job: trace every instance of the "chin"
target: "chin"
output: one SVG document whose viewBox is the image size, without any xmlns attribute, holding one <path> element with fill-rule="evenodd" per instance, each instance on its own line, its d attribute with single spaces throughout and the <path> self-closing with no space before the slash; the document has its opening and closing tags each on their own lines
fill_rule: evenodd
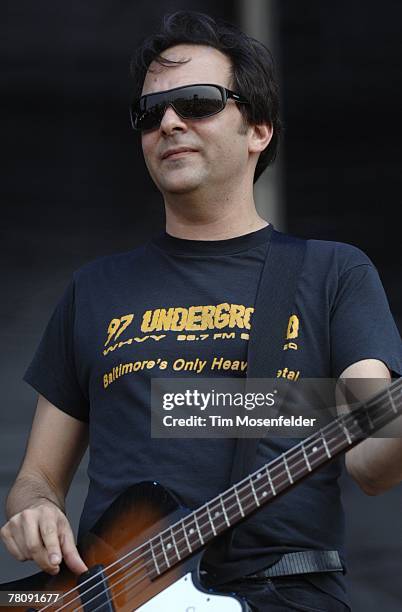
<svg viewBox="0 0 402 612">
<path fill-rule="evenodd" d="M 162 192 L 172 194 L 183 194 L 190 193 L 196 190 L 201 186 L 202 182 L 199 180 L 191 180 L 189 180 L 188 176 L 185 180 L 164 181 L 159 184 L 159 188 Z"/>
<path fill-rule="evenodd" d="M 199 186 L 199 183 L 197 182 L 182 181 L 171 185 L 171 187 L 170 185 L 171 191 L 184 192 L 191 191 L 195 189 Z"/>
</svg>

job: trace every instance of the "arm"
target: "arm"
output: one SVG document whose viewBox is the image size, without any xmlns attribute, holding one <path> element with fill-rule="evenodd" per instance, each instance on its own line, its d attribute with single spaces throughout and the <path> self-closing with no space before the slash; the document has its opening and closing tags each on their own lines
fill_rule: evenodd
<svg viewBox="0 0 402 612">
<path fill-rule="evenodd" d="M 9 520 L 1 529 L 0 534 L 9 552 L 20 560 L 32 559 L 44 570 L 54 574 L 58 573 L 62 556 L 70 569 L 76 573 L 82 573 L 87 569 L 79 555 L 75 545 L 73 533 L 64 512 L 65 498 L 75 472 L 87 447 L 88 439 L 87 424 L 66 414 L 57 408 L 40 395 L 25 456 L 16 480 L 8 496 L 6 504 L 6 515 Z"/>
<path fill-rule="evenodd" d="M 368 438 L 347 452 L 345 457 L 346 467 L 349 474 L 367 495 L 376 495 L 385 491 L 402 481 L 402 438 Z M 373 379 L 373 386 L 368 395 L 369 396 L 388 385 L 391 380 L 390 372 L 383 362 L 375 359 L 366 359 L 348 366 L 339 377 L 343 379 L 352 378 L 362 378 Z M 368 397 L 358 397 L 359 401 L 364 401 Z M 401 416 L 396 420 L 401 421 Z"/>
</svg>

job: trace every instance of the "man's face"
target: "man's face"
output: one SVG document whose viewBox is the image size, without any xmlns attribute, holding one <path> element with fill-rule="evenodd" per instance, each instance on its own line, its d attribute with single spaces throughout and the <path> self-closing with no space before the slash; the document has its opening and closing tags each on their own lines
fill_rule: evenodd
<svg viewBox="0 0 402 612">
<path fill-rule="evenodd" d="M 157 186 L 164 195 L 189 193 L 206 188 L 224 189 L 245 174 L 249 157 L 248 147 L 249 131 L 244 129 L 242 116 L 236 103 L 230 99 L 222 111 L 215 115 L 201 119 L 181 119 L 170 105 L 166 110 L 159 128 L 142 132 L 142 145 L 145 161 L 151 176 Z M 172 60 L 190 60 L 185 63 L 168 67 L 160 66 L 157 62 L 152 63 L 144 81 L 142 95 L 171 89 L 185 85 L 207 83 L 221 85 L 231 90 L 231 64 L 229 58 L 216 49 L 206 46 L 181 44 L 170 48 L 162 53 L 163 57 Z M 179 147 L 188 147 L 194 150 L 164 157 L 168 151 Z"/>
</svg>

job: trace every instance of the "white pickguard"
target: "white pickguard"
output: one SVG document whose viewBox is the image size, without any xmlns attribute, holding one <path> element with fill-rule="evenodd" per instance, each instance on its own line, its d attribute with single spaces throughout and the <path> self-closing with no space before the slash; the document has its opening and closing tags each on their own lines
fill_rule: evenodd
<svg viewBox="0 0 402 612">
<path fill-rule="evenodd" d="M 244 609 L 241 603 L 233 597 L 225 595 L 219 595 L 212 593 L 199 591 L 194 585 L 191 573 L 188 573 L 165 589 L 139 608 L 138 612 L 240 612 Z"/>
</svg>

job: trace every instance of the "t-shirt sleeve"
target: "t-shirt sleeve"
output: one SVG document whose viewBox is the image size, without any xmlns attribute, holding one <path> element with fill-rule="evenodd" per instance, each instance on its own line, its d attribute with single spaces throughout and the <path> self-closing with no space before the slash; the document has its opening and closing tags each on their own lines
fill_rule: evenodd
<svg viewBox="0 0 402 612">
<path fill-rule="evenodd" d="M 341 274 L 339 279 L 338 288 L 332 308 L 330 322 L 331 330 L 331 353 L 332 375 L 337 378 L 345 368 L 358 361 L 365 359 L 377 359 L 383 361 L 395 376 L 402 376 L 402 345 L 401 338 L 390 310 L 386 295 L 376 268 L 370 263 L 362 263 L 352 267 Z"/>
<path fill-rule="evenodd" d="M 46 328 L 37 350 L 23 378 L 29 384 L 37 391 L 58 408 L 71 416 L 83 421 L 88 421 L 89 405 L 87 395 L 80 384 L 77 374 L 74 335 L 75 307 L 74 283 L 72 280 L 54 311 Z"/>
</svg>

